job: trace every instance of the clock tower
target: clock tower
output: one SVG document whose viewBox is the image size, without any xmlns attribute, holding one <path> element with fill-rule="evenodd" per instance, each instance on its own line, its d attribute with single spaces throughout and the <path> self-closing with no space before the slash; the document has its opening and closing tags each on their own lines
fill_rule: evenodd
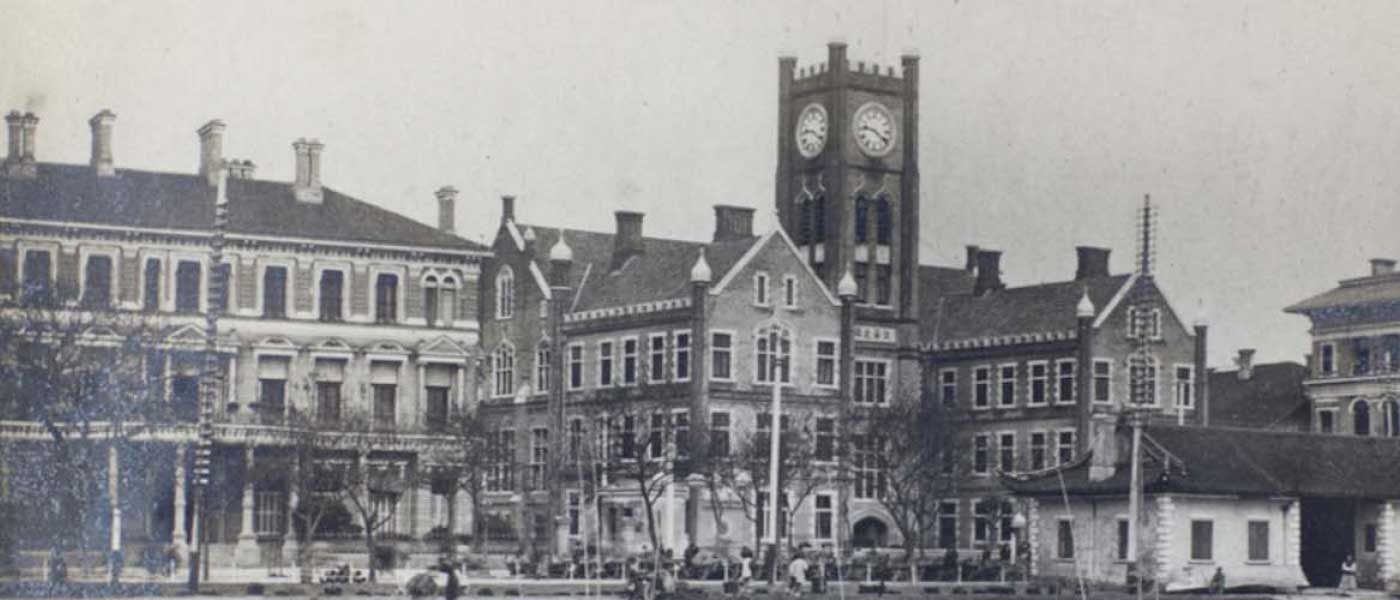
<svg viewBox="0 0 1400 600">
<path fill-rule="evenodd" d="M 813 268 L 833 290 L 848 267 L 858 284 L 861 313 L 875 319 L 916 320 L 919 236 L 918 157 L 918 56 L 903 55 L 898 74 L 895 68 L 848 61 L 844 42 L 829 43 L 827 63 L 799 68 L 794 57 L 779 58 L 779 110 L 776 200 L 779 218 Z"/>
</svg>

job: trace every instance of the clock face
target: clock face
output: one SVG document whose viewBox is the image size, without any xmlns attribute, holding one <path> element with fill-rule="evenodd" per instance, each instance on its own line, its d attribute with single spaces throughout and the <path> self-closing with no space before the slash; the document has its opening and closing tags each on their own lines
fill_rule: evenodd
<svg viewBox="0 0 1400 600">
<path fill-rule="evenodd" d="M 891 150 L 896 140 L 895 120 L 891 112 L 883 105 L 876 102 L 870 102 L 861 106 L 855 114 L 852 124 L 854 137 L 859 147 L 865 154 L 876 157 L 883 156 Z"/>
<path fill-rule="evenodd" d="M 826 143 L 828 128 L 827 114 L 825 110 L 820 104 L 813 103 L 806 106 L 799 115 L 796 126 L 795 135 L 798 150 L 803 157 L 810 159 L 820 154 Z"/>
</svg>

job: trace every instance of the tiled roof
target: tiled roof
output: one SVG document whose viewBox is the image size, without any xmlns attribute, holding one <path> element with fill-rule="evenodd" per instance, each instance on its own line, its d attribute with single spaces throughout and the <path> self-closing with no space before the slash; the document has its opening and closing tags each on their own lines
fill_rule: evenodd
<svg viewBox="0 0 1400 600">
<path fill-rule="evenodd" d="M 1400 472 L 1392 467 L 1400 461 L 1400 439 L 1210 427 L 1151 426 L 1145 432 L 1147 453 L 1154 456 L 1144 461 L 1144 479 L 1148 492 L 1349 498 L 1400 498 Z M 1082 461 L 1062 470 L 1065 491 L 1075 494 L 1127 494 L 1130 474 L 1125 455 L 1112 477 L 1098 482 L 1088 481 L 1088 460 Z M 1052 471 L 1026 480 L 1003 479 L 1011 490 L 1030 495 L 1059 494 L 1061 478 Z M 1170 456 L 1172 467 L 1165 470 L 1161 456 Z"/>
<path fill-rule="evenodd" d="M 1294 313 L 1306 313 L 1317 310 L 1339 307 L 1400 302 L 1400 273 L 1379 275 L 1346 280 L 1339 283 L 1338 287 L 1289 306 L 1284 311 Z"/>
<path fill-rule="evenodd" d="M 1250 379 L 1241 381 L 1236 370 L 1209 373 L 1208 398 L 1210 424 L 1214 426 L 1253 428 L 1291 428 L 1304 427 L 1307 423 L 1307 401 L 1301 384 L 1307 376 L 1307 368 L 1300 364 L 1288 362 L 1255 365 Z"/>
<path fill-rule="evenodd" d="M 615 234 L 563 228 L 564 241 L 573 251 L 572 285 L 576 295 L 570 312 L 580 312 L 664 300 L 689 298 L 690 271 L 703 247 L 716 281 L 735 266 L 744 253 L 760 238 L 753 237 L 709 243 L 644 237 L 642 255 L 628 260 L 615 271 L 611 269 Z M 531 228 L 535 237 L 537 262 L 544 273 L 549 273 L 548 252 L 558 239 L 561 229 L 519 224 L 520 231 Z"/>
<path fill-rule="evenodd" d="M 970 290 L 951 293 L 940 297 L 922 296 L 922 338 L 926 343 L 940 344 L 957 341 L 1034 334 L 1073 332 L 1077 326 L 1076 307 L 1086 289 L 1097 310 L 1103 311 L 1131 276 L 1127 275 L 1113 275 L 1076 281 L 1057 282 L 991 291 L 979 296 L 971 294 Z M 965 285 L 957 282 L 953 287 Z"/>
<path fill-rule="evenodd" d="M 0 217 L 172 230 L 206 231 L 212 227 L 214 190 L 197 175 L 119 169 L 114 177 L 97 177 L 89 166 L 40 163 L 35 179 L 0 178 Z M 227 191 L 230 204 L 230 231 L 236 234 L 448 248 L 456 250 L 485 251 L 483 246 L 325 187 L 321 205 L 296 201 L 290 183 L 261 180 L 229 178 Z"/>
</svg>

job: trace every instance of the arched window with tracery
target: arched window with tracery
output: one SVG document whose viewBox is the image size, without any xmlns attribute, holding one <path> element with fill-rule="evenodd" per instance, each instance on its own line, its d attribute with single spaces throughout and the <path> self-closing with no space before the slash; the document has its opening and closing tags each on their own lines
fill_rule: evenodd
<svg viewBox="0 0 1400 600">
<path fill-rule="evenodd" d="M 792 336 L 788 330 L 780 325 L 774 324 L 759 330 L 755 337 L 755 352 L 756 356 L 755 379 L 758 383 L 772 383 L 776 374 L 776 380 L 784 384 L 791 383 Z"/>
<path fill-rule="evenodd" d="M 1357 399 L 1353 405 L 1353 434 L 1365 436 L 1371 434 L 1371 424 L 1370 405 L 1364 400 Z"/>
<path fill-rule="evenodd" d="M 876 226 L 876 244 L 887 245 L 891 244 L 892 236 L 892 208 L 890 200 L 887 196 L 881 196 L 874 201 Z"/>
<path fill-rule="evenodd" d="M 493 382 L 493 395 L 497 397 L 506 397 L 514 394 L 515 369 L 515 349 L 508 343 L 502 343 L 493 354 L 492 360 Z"/>
<path fill-rule="evenodd" d="M 855 206 L 854 225 L 854 239 L 856 243 L 864 243 L 868 242 L 869 236 L 869 224 L 870 200 L 863 195 L 861 195 L 856 198 Z"/>
</svg>

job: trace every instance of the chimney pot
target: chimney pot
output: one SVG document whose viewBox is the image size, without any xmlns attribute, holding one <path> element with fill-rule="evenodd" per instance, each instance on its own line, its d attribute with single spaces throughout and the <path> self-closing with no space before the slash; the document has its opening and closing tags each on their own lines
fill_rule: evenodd
<svg viewBox="0 0 1400 600">
<path fill-rule="evenodd" d="M 204 178 L 207 184 L 212 187 L 217 186 L 217 173 L 224 165 L 223 148 L 223 136 L 226 126 L 221 120 L 215 119 L 208 122 L 197 130 L 197 134 L 200 140 L 200 152 L 199 175 Z"/>
<path fill-rule="evenodd" d="M 92 117 L 89 121 L 92 134 L 92 143 L 90 164 L 98 176 L 114 176 L 115 172 L 112 148 L 112 142 L 113 124 L 117 116 L 108 109 L 104 109 Z"/>
<path fill-rule="evenodd" d="M 1236 363 L 1238 367 L 1237 375 L 1239 380 L 1246 381 L 1252 379 L 1253 371 L 1254 367 L 1253 362 L 1253 357 L 1256 351 L 1250 348 L 1243 348 L 1238 351 L 1238 355 L 1236 359 Z"/>
<path fill-rule="evenodd" d="M 1001 255 L 1000 251 L 980 249 L 977 254 L 977 272 L 974 287 L 974 295 L 982 295 L 992 291 L 1004 289 L 1005 285 L 1002 281 L 999 265 Z"/>
<path fill-rule="evenodd" d="M 516 197 L 512 195 L 504 195 L 501 197 L 502 207 L 502 224 L 509 222 L 513 222 L 515 219 L 515 203 Z"/>
<path fill-rule="evenodd" d="M 458 195 L 458 190 L 451 186 L 443 186 L 436 191 L 436 197 L 438 201 L 439 215 L 438 229 L 445 233 L 453 233 L 455 230 L 455 201 Z"/>
<path fill-rule="evenodd" d="M 715 217 L 715 228 L 713 240 L 717 242 L 738 239 L 744 239 L 753 237 L 753 217 L 755 209 L 747 207 L 728 205 L 714 205 Z"/>
<path fill-rule="evenodd" d="M 644 250 L 642 225 L 644 214 L 640 212 L 621 210 L 615 210 L 616 230 L 611 268 L 616 271 L 632 256 L 642 254 Z"/>
<path fill-rule="evenodd" d="M 1075 275 L 1075 281 L 1092 278 L 1105 277 L 1109 275 L 1109 265 L 1110 249 L 1106 248 L 1085 246 L 1076 246 L 1077 258 L 1077 267 Z"/>
<path fill-rule="evenodd" d="M 1380 258 L 1374 258 L 1370 260 L 1371 276 L 1385 275 L 1390 274 L 1395 272 L 1396 262 L 1394 259 Z"/>
</svg>

